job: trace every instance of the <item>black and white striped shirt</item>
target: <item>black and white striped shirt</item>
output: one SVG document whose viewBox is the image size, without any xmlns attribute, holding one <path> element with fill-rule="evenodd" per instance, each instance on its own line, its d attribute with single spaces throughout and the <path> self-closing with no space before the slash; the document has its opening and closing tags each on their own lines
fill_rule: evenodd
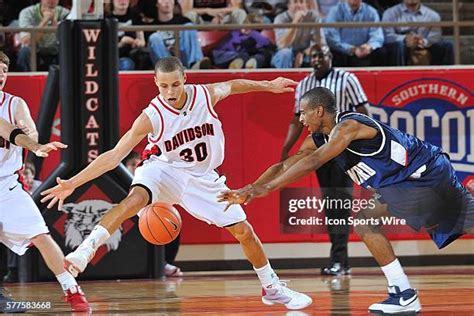
<svg viewBox="0 0 474 316">
<path fill-rule="evenodd" d="M 319 81 L 316 77 L 314 73 L 310 74 L 300 81 L 296 88 L 295 95 L 295 105 L 294 110 L 295 114 L 300 114 L 300 98 L 308 91 L 317 87 L 325 87 L 332 91 L 335 95 L 337 109 L 341 112 L 348 111 L 354 111 L 359 106 L 363 105 L 368 102 L 367 97 L 356 76 L 352 73 L 342 70 L 333 68 L 327 76 Z"/>
</svg>

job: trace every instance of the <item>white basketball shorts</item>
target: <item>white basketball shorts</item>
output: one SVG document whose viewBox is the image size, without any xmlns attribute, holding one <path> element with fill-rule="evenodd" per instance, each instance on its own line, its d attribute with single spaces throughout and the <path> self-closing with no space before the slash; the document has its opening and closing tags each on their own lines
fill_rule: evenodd
<svg viewBox="0 0 474 316">
<path fill-rule="evenodd" d="M 17 181 L 18 175 L 16 175 L 0 178 L 0 242 L 4 244 L 14 252 L 22 256 L 27 250 L 30 244 L 30 239 L 41 234 L 50 233 L 39 210 L 29 194 L 23 190 L 22 185 Z"/>
<path fill-rule="evenodd" d="M 149 189 L 152 195 L 152 203 L 159 202 L 165 202 L 171 204 L 179 204 L 189 213 L 193 216 L 209 224 L 213 224 L 219 227 L 225 227 L 246 220 L 246 214 L 240 205 L 233 205 L 224 212 L 227 202 L 217 202 L 217 194 L 228 189 L 225 183 L 226 179 L 225 176 L 219 176 L 215 170 L 202 177 L 198 177 L 191 175 L 184 170 L 172 167 L 162 162 L 156 161 L 149 161 L 136 169 L 133 181 L 131 186 L 143 186 Z"/>
</svg>

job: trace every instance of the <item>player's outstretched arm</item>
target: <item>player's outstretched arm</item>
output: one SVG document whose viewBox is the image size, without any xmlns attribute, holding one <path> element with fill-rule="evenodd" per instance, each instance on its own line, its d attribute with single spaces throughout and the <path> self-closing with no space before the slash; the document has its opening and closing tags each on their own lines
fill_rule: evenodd
<svg viewBox="0 0 474 316">
<path fill-rule="evenodd" d="M 264 186 L 272 180 L 285 172 L 292 166 L 305 157 L 313 153 L 317 148 L 312 139 L 311 135 L 308 135 L 301 146 L 297 153 L 283 161 L 281 161 L 269 167 L 265 172 L 260 175 L 260 177 L 251 184 L 248 185 L 243 188 L 236 190 L 231 190 L 222 192 L 218 197 L 218 201 L 227 201 L 231 204 L 237 204 L 246 203 L 247 196 L 246 194 L 251 188 L 259 186 Z"/>
<path fill-rule="evenodd" d="M 0 136 L 7 141 L 14 144 L 22 147 L 34 153 L 39 157 L 47 157 L 50 151 L 59 149 L 68 147 L 67 146 L 59 142 L 53 142 L 46 144 L 40 144 L 30 137 L 25 134 L 21 129 L 11 124 L 5 120 L 0 118 Z"/>
<path fill-rule="evenodd" d="M 51 208 L 59 201 L 58 209 L 62 209 L 64 200 L 78 187 L 91 180 L 96 178 L 118 166 L 119 164 L 145 136 L 153 131 L 152 124 L 147 115 L 143 113 L 135 120 L 131 129 L 122 137 L 114 148 L 100 155 L 83 170 L 69 180 L 64 180 L 57 178 L 58 185 L 40 193 L 44 196 L 41 202 L 45 202 L 50 201 L 47 207 Z"/>
<path fill-rule="evenodd" d="M 336 125 L 331 134 L 329 142 L 320 147 L 291 166 L 286 170 L 265 184 L 253 184 L 243 188 L 240 192 L 236 192 L 231 196 L 233 200 L 228 199 L 233 203 L 248 203 L 254 198 L 264 196 L 271 192 L 281 188 L 316 170 L 326 163 L 340 154 L 347 148 L 352 141 L 359 139 L 370 139 L 376 136 L 377 132 L 374 128 L 368 126 L 357 122 L 353 120 L 347 120 Z"/>
<path fill-rule="evenodd" d="M 239 94 L 251 92 L 265 92 L 280 93 L 293 92 L 295 87 L 298 83 L 295 81 L 283 77 L 279 77 L 270 81 L 259 81 L 240 79 L 231 80 L 229 81 L 211 84 L 207 84 L 206 86 L 209 90 L 213 107 L 218 102 L 233 94 Z"/>
</svg>

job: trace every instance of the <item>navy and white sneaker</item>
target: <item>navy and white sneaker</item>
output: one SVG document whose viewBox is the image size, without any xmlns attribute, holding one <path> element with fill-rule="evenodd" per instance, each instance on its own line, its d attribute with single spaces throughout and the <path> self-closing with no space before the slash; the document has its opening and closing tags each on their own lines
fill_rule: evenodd
<svg viewBox="0 0 474 316">
<path fill-rule="evenodd" d="M 411 288 L 401 292 L 398 286 L 389 286 L 388 291 L 389 297 L 385 300 L 379 303 L 372 304 L 369 308 L 369 312 L 373 313 L 386 314 L 411 313 L 415 314 L 421 311 L 421 305 L 417 294 L 417 290 Z"/>
</svg>

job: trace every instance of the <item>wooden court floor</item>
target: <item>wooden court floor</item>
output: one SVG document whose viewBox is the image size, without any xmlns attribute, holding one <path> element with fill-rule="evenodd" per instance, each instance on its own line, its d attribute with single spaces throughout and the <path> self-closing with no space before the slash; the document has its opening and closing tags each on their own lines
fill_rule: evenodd
<svg viewBox="0 0 474 316">
<path fill-rule="evenodd" d="M 259 282 L 251 271 L 208 273 L 188 273 L 181 279 L 151 280 L 83 281 L 81 285 L 93 307 L 93 314 L 102 315 L 118 315 L 122 314 L 145 315 L 239 315 L 243 316 L 272 315 L 302 316 L 307 315 L 368 315 L 367 308 L 371 303 L 383 300 L 386 296 L 385 279 L 379 270 L 374 268 L 355 268 L 351 277 L 321 277 L 316 270 L 279 270 L 280 279 L 291 280 L 288 284 L 292 288 L 309 294 L 313 299 L 313 305 L 301 311 L 288 311 L 282 306 L 266 306 L 261 303 Z M 419 267 L 406 269 L 413 286 L 419 289 L 420 298 L 423 306 L 422 315 L 474 315 L 474 266 L 445 266 L 441 267 Z M 59 287 L 56 283 L 30 283 L 9 285 L 7 289 L 17 301 L 42 302 L 51 302 L 52 309 L 40 310 L 32 310 L 28 313 L 48 315 L 59 314 L 70 314 L 67 304 L 63 302 Z"/>
</svg>

